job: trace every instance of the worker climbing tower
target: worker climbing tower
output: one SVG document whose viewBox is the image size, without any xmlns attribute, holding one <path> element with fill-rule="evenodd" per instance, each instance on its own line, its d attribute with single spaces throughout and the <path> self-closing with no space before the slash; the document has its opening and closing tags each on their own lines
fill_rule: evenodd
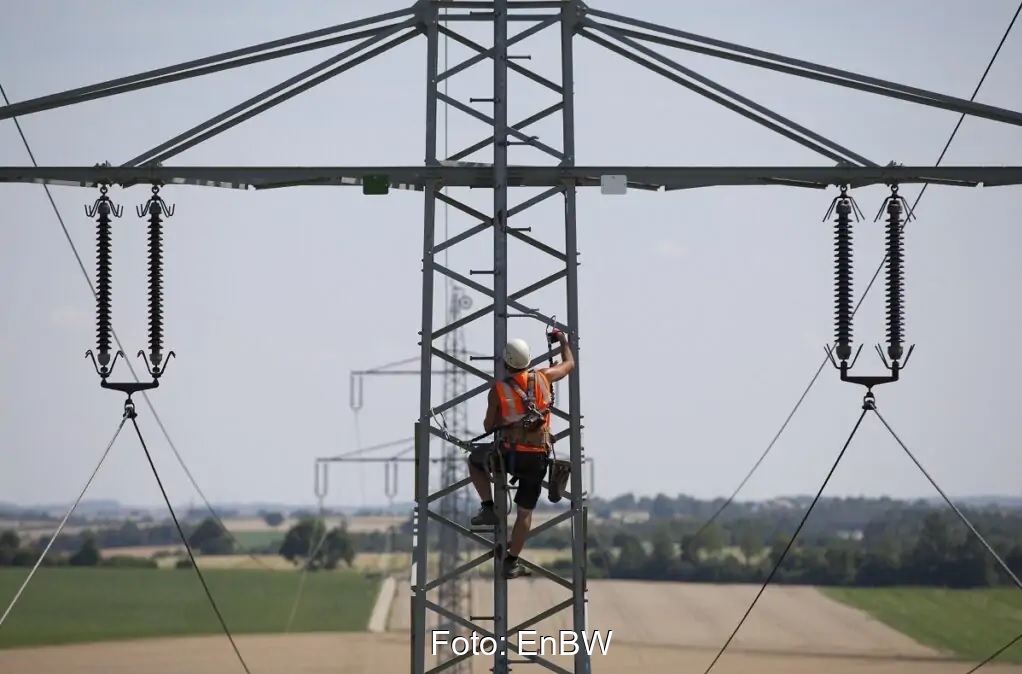
<svg viewBox="0 0 1022 674">
<path fill-rule="evenodd" d="M 572 86 L 572 40 L 583 4 L 572 2 L 493 2 L 420 3 L 416 6 L 427 40 L 426 167 L 483 164 L 492 170 L 492 183 L 482 186 L 493 194 L 486 212 L 444 192 L 442 180 L 425 180 L 421 348 L 420 372 L 430 371 L 436 358 L 463 373 L 465 385 L 446 385 L 442 397 L 435 397 L 429 378 L 423 377 L 416 435 L 416 457 L 428 458 L 431 439 L 452 440 L 463 452 L 467 438 L 454 431 L 455 409 L 477 396 L 485 396 L 494 379 L 506 375 L 501 356 L 509 334 L 509 318 L 524 323 L 514 334 L 540 334 L 543 328 L 557 328 L 567 333 L 578 360 L 577 300 L 576 181 L 569 180 L 541 189 L 513 188 L 508 169 L 541 153 L 554 168 L 574 165 L 574 116 Z M 561 611 L 572 611 L 567 624 L 576 634 L 585 630 L 585 529 L 586 507 L 581 481 L 583 457 L 578 369 L 567 380 L 567 395 L 560 393 L 554 415 L 563 428 L 552 433 L 558 458 L 570 461 L 569 508 L 541 529 L 570 521 L 572 536 L 572 579 L 562 578 L 530 562 L 527 548 L 522 560 L 536 578 L 562 586 L 565 598 L 538 616 L 508 616 L 508 582 L 503 577 L 503 550 L 507 535 L 507 517 L 493 531 L 472 530 L 465 514 L 458 520 L 446 515 L 457 510 L 443 506 L 445 495 L 461 491 L 476 505 L 475 496 L 465 477 L 451 485 L 453 463 L 445 462 L 444 483 L 431 486 L 428 462 L 417 463 L 415 491 L 416 504 L 412 584 L 412 673 L 419 674 L 461 666 L 480 654 L 452 649 L 434 670 L 426 668 L 433 647 L 429 615 L 440 614 L 442 623 L 489 638 L 499 647 L 485 655 L 494 674 L 506 674 L 514 662 L 542 664 L 557 671 L 566 671 L 543 657 L 518 653 L 517 632 Z M 442 104 L 491 126 L 492 135 L 446 157 L 438 156 L 438 109 Z M 528 54 L 509 54 L 509 48 L 550 27 L 560 33 L 559 83 L 516 63 Z M 492 318 L 492 376 L 454 351 L 449 337 L 466 324 L 486 317 Z M 446 325 L 434 325 L 434 300 L 438 276 L 488 298 L 490 304 L 459 317 L 448 315 Z M 544 277 L 531 279 L 520 289 L 509 289 L 509 239 L 513 239 L 556 260 L 558 269 Z M 509 75 L 512 71 L 544 86 L 552 95 L 548 105 L 512 125 L 508 121 Z M 452 559 L 447 552 L 451 536 L 464 537 L 481 545 L 486 553 L 430 577 L 427 563 L 433 526 L 441 528 L 441 558 Z M 463 102 L 443 93 L 440 86 L 449 78 L 489 57 L 493 64 L 493 89 Z M 480 596 L 475 607 L 482 615 L 449 611 L 444 604 L 453 601 L 462 575 L 474 572 L 485 564 L 493 568 L 483 574 L 492 579 L 492 606 Z M 462 271 L 444 264 L 447 250 L 467 240 L 489 234 L 492 239 L 492 254 L 487 262 Z M 446 239 L 437 235 L 438 203 L 474 217 L 474 225 Z M 563 322 L 554 319 L 555 307 L 544 309 L 526 304 L 529 295 L 559 282 L 564 287 Z M 440 72 L 438 55 L 441 38 L 470 47 L 477 54 Z M 480 45 L 447 26 L 482 19 L 492 24 L 492 48 Z M 563 218 L 521 221 L 525 210 L 551 199 L 563 200 Z M 527 126 L 560 113 L 560 143 L 526 133 Z M 534 365 L 548 363 L 547 343 L 533 342 Z M 589 672 L 588 654 L 576 653 L 574 672 Z M 506 497 L 497 483 L 494 494 L 500 513 Z M 536 269 L 516 256 L 516 269 Z M 562 251 L 546 242 L 552 238 L 563 242 Z M 428 595 L 435 587 L 441 598 L 436 604 Z M 509 25 L 525 27 L 509 36 Z M 440 4 L 448 10 L 439 21 Z M 443 350 L 434 343 L 443 337 Z M 468 374 L 477 380 L 469 387 Z"/>
</svg>

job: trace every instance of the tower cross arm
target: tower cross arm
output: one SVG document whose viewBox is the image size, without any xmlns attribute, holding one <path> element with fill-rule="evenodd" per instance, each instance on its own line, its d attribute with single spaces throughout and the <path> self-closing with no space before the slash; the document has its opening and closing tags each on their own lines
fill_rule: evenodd
<svg viewBox="0 0 1022 674">
<path fill-rule="evenodd" d="M 603 176 L 624 176 L 631 187 L 674 190 L 716 186 L 777 185 L 816 188 L 843 185 L 855 187 L 877 184 L 938 183 L 965 186 L 997 186 L 1022 184 L 1022 166 L 953 166 L 931 167 L 897 166 L 873 167 L 841 166 L 822 167 L 806 166 L 571 166 L 507 166 L 507 184 L 514 187 L 599 186 Z M 296 186 L 358 186 L 367 179 L 386 180 L 393 188 L 421 190 L 428 185 L 493 188 L 493 169 L 484 165 L 455 165 L 450 166 L 365 166 L 307 167 L 285 166 L 159 166 L 128 167 L 104 166 L 0 167 L 0 183 L 28 183 L 91 187 L 102 184 L 156 183 L 242 189 L 269 189 Z"/>
</svg>

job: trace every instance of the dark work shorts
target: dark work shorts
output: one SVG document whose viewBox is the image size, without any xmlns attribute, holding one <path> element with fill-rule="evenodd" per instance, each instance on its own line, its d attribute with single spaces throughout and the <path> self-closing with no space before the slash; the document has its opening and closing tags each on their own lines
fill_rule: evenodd
<svg viewBox="0 0 1022 674">
<path fill-rule="evenodd" d="M 546 454 L 539 452 L 513 451 L 504 450 L 503 455 L 504 464 L 512 475 L 518 478 L 516 494 L 514 501 L 519 507 L 529 510 L 535 510 L 542 492 L 542 483 L 546 476 L 547 464 Z M 477 449 L 470 454 L 469 462 L 480 470 L 487 471 L 486 460 L 488 449 Z"/>
</svg>

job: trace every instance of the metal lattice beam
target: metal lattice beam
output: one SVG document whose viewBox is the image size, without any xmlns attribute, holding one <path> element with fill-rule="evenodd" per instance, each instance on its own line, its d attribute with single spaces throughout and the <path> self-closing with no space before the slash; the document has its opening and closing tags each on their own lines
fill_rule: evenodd
<svg viewBox="0 0 1022 674">
<path fill-rule="evenodd" d="M 407 8 L 371 17 L 215 55 L 173 65 L 25 101 L 0 108 L 0 120 L 44 111 L 201 76 L 338 45 L 376 34 L 383 26 L 344 35 L 340 34 L 412 15 L 415 8 Z M 313 42 L 316 38 L 328 38 Z"/>
<path fill-rule="evenodd" d="M 848 163 L 876 167 L 876 163 L 741 95 L 631 39 L 619 31 L 589 20 L 583 20 L 580 34 L 591 41 L 640 65 L 743 116 L 828 158 L 840 163 Z M 593 31 L 609 36 L 618 43 L 610 42 L 597 35 Z"/>
<path fill-rule="evenodd" d="M 644 33 L 620 28 L 613 29 L 620 34 L 689 51 L 840 86 L 968 115 L 1014 125 L 1022 125 L 1022 113 L 918 88 L 782 55 L 700 35 L 610 12 L 589 8 L 586 13 L 591 16 L 643 29 Z M 681 39 L 667 39 L 665 35 Z"/>
<path fill-rule="evenodd" d="M 493 355 L 500 353 L 506 338 L 509 311 L 522 312 L 569 332 L 577 358 L 579 352 L 576 217 L 577 189 L 601 185 L 605 177 L 623 177 L 631 189 L 668 191 L 720 186 L 858 187 L 877 184 L 935 183 L 959 186 L 1022 185 L 1022 166 L 923 167 L 883 166 L 719 84 L 646 45 L 655 45 L 694 52 L 937 108 L 1020 126 L 1022 113 L 770 53 L 591 8 L 578 0 L 419 0 L 410 8 L 1 107 L 0 121 L 309 51 L 358 44 L 119 166 L 0 167 L 0 183 L 35 183 L 87 187 L 149 183 L 241 189 L 274 189 L 297 186 L 363 186 L 366 192 L 378 191 L 380 185 L 424 193 L 420 403 L 415 430 L 415 496 L 411 674 L 427 673 L 427 612 L 515 647 L 514 633 L 570 608 L 575 632 L 586 629 L 585 597 L 587 496 L 582 485 L 583 452 L 579 370 L 568 377 L 568 408 L 553 411 L 567 426 L 553 435 L 558 443 L 567 441 L 572 469 L 568 511 L 533 531 L 533 535 L 560 522 L 571 522 L 573 574 L 569 581 L 531 564 L 532 570 L 567 589 L 569 598 L 519 625 L 508 626 L 506 583 L 501 579 L 499 554 L 494 565 L 494 629 L 482 629 L 446 601 L 430 602 L 428 594 L 495 557 L 496 542 L 506 540 L 506 521 L 489 537 L 466 527 L 443 507 L 444 500 L 467 486 L 467 479 L 448 475 L 434 492 L 429 467 L 432 462 L 451 463 L 430 455 L 431 438 L 447 439 L 448 430 L 433 425 L 434 417 L 485 392 L 504 371 L 498 360 L 492 373 L 472 366 L 451 343 L 459 328 L 486 317 L 493 321 Z M 424 166 L 244 167 L 231 166 L 169 167 L 160 163 L 420 34 L 426 36 L 426 160 Z M 572 41 L 578 34 L 837 163 L 822 167 L 575 166 Z M 508 47 L 554 26 L 560 30 L 561 55 L 559 83 L 508 59 Z M 490 548 L 490 552 L 429 579 L 426 564 L 431 524 Z M 444 104 L 491 126 L 492 134 L 441 160 L 437 148 L 437 109 Z M 438 261 L 437 255 L 487 231 L 493 235 L 492 285 L 486 286 Z M 438 84 L 487 59 L 493 61 L 494 93 L 487 113 L 439 92 Z M 508 225 L 510 219 L 551 198 L 563 198 L 564 246 L 559 249 Z M 508 238 L 514 238 L 557 261 L 561 268 L 521 289 L 508 292 Z M 492 303 L 465 315 L 449 316 L 446 325 L 434 325 L 434 289 L 438 275 L 486 296 Z M 507 118 L 508 72 L 524 76 L 554 93 L 558 101 L 513 124 Z M 564 323 L 523 304 L 526 297 L 562 281 L 568 310 Z M 437 203 L 447 205 L 475 219 L 476 224 L 444 241 L 437 240 Z M 447 386 L 440 401 L 433 401 L 434 358 L 463 377 L 481 380 L 479 386 Z M 485 213 L 441 191 L 459 186 L 493 191 L 492 209 Z M 561 115 L 562 147 L 533 139 L 525 129 L 556 114 Z M 456 42 L 476 52 L 472 57 L 438 72 L 439 40 Z M 481 45 L 448 26 L 462 22 L 488 22 L 494 27 L 493 46 Z M 509 156 L 510 144 L 528 145 L 550 157 L 550 165 L 516 165 Z M 512 194 L 518 187 L 549 188 L 515 204 Z M 574 658 L 574 674 L 590 674 L 589 658 L 583 651 Z M 507 652 L 492 657 L 495 674 L 509 672 Z M 430 673 L 462 664 L 465 656 L 442 660 Z M 485 163 L 464 161 L 492 146 L 493 158 Z M 537 657 L 532 661 L 560 673 L 569 671 Z M 508 35 L 509 25 L 532 24 L 516 35 Z"/>
<path fill-rule="evenodd" d="M 372 31 L 369 36 L 353 47 L 345 50 L 204 122 L 145 152 L 126 162 L 125 166 L 160 163 L 220 134 L 257 115 L 267 111 L 311 89 L 416 37 L 420 33 L 413 18 L 402 22 Z"/>
<path fill-rule="evenodd" d="M 419 452 L 424 452 L 432 436 L 444 437 L 451 429 L 439 428 L 430 422 L 431 416 L 452 409 L 485 392 L 504 372 L 503 363 L 494 358 L 494 375 L 479 370 L 455 355 L 442 351 L 432 344 L 473 322 L 489 317 L 493 326 L 493 354 L 501 353 L 508 336 L 508 320 L 514 311 L 553 321 L 524 305 L 528 296 L 560 280 L 568 303 L 567 322 L 556 324 L 568 330 L 577 346 L 577 308 L 574 186 L 561 178 L 549 184 L 554 188 L 520 201 L 510 194 L 515 184 L 507 157 L 512 144 L 531 146 L 555 162 L 544 170 L 570 170 L 574 157 L 571 45 L 574 32 L 575 6 L 560 4 L 562 15 L 536 19 L 536 24 L 515 35 L 508 35 L 508 22 L 515 10 L 500 2 L 484 4 L 494 10 L 494 46 L 488 49 L 457 34 L 456 30 L 427 27 L 428 56 L 427 163 L 428 170 L 452 168 L 480 172 L 493 196 L 492 210 L 486 213 L 449 194 L 441 194 L 441 187 L 464 186 L 446 178 L 424 181 L 426 213 L 423 271 L 422 368 L 436 357 L 483 381 L 480 385 L 434 401 L 430 385 L 423 379 L 417 437 Z M 416 572 L 413 582 L 413 672 L 423 671 L 428 646 L 423 629 L 429 614 L 439 614 L 445 621 L 508 645 L 493 655 L 492 672 L 506 673 L 517 648 L 517 627 L 508 624 L 508 586 L 503 577 L 503 548 L 509 532 L 506 517 L 493 532 L 477 532 L 431 508 L 429 504 L 467 486 L 467 479 L 432 491 L 422 468 L 416 487 Z M 572 551 L 574 577 L 566 580 L 530 563 L 530 568 L 566 589 L 568 595 L 557 610 L 573 609 L 572 623 L 576 632 L 585 630 L 585 496 L 581 487 L 582 463 L 580 393 L 577 384 L 569 384 L 569 407 L 558 415 L 569 426 L 557 435 L 575 466 L 569 499 L 571 507 L 559 520 L 571 522 L 574 533 Z M 493 567 L 492 616 L 485 626 L 426 598 L 429 590 L 443 587 L 491 559 Z M 562 60 L 560 84 L 507 60 L 507 47 L 553 26 L 561 30 Z M 424 571 L 431 525 L 484 545 L 490 552 L 430 580 Z M 492 127 L 492 136 L 441 161 L 436 148 L 437 109 L 442 104 Z M 485 113 L 465 102 L 442 94 L 436 87 L 451 73 L 460 73 L 483 58 L 491 58 L 494 69 L 494 90 Z M 508 239 L 513 237 L 556 260 L 564 269 L 515 292 L 508 291 Z M 517 218 L 532 207 L 563 194 L 565 250 L 558 250 L 516 228 Z M 447 325 L 432 325 L 433 287 L 438 276 L 486 296 L 493 303 L 463 317 L 449 316 Z M 544 85 L 560 100 L 513 126 L 507 118 L 508 70 Z M 493 238 L 492 266 L 484 272 L 493 282 L 488 286 L 440 262 L 436 256 L 489 231 Z M 435 236 L 436 205 L 440 202 L 478 221 L 444 242 Z M 450 65 L 446 73 L 437 73 L 435 48 L 442 33 L 478 53 L 461 64 Z M 559 113 L 563 119 L 561 148 L 534 139 L 523 131 L 532 122 Z M 492 147 L 492 161 L 485 164 L 455 164 L 461 159 Z M 471 658 L 454 656 L 428 671 L 437 672 L 464 664 Z M 580 653 L 574 671 L 588 671 L 588 656 Z M 527 658 L 556 671 L 566 671 L 543 658 Z M 493 496 L 497 503 L 505 502 L 500 480 Z M 532 624 L 547 616 L 542 615 L 525 622 Z"/>
<path fill-rule="evenodd" d="M 630 187 L 672 190 L 697 188 L 777 185 L 820 189 L 843 185 L 854 187 L 882 184 L 937 183 L 970 187 L 983 186 L 990 187 L 1022 184 L 1022 166 L 897 166 L 875 167 L 834 166 L 765 167 L 671 166 L 511 166 L 507 166 L 507 184 L 513 187 L 600 187 L 602 175 L 625 175 Z M 0 183 L 30 183 L 85 187 L 157 182 L 167 185 L 187 185 L 242 189 L 267 189 L 300 186 L 360 186 L 367 178 L 386 177 L 392 188 L 422 191 L 429 185 L 453 187 L 493 188 L 495 180 L 490 166 L 435 165 L 431 166 L 290 167 L 279 166 L 253 167 L 212 166 L 206 167 L 0 167 Z"/>
</svg>

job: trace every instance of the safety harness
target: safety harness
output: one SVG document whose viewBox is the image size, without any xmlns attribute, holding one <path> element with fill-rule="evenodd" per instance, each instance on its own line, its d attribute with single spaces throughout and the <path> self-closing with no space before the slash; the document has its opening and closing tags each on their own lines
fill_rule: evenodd
<svg viewBox="0 0 1022 674">
<path fill-rule="evenodd" d="M 548 500 L 553 503 L 560 501 L 570 476 L 570 461 L 558 460 L 546 424 L 555 402 L 555 394 L 553 385 L 549 383 L 549 406 L 544 410 L 539 410 L 536 399 L 536 372 L 529 369 L 525 390 L 521 388 L 514 377 L 507 377 L 504 381 L 522 401 L 526 411 L 521 419 L 503 428 L 501 435 L 509 450 L 513 450 L 517 446 L 543 447 L 548 469 Z M 548 335 L 548 342 L 552 344 L 556 339 L 556 332 L 551 331 Z M 517 478 L 512 476 L 508 483 L 512 485 L 517 483 Z M 553 366 L 553 357 L 551 353 L 549 365 Z"/>
<path fill-rule="evenodd" d="M 522 418 L 501 428 L 499 442 L 508 452 L 509 466 L 501 465 L 501 469 L 509 473 L 508 485 L 515 486 L 518 480 L 513 467 L 514 457 L 513 453 L 519 446 L 538 447 L 545 448 L 544 457 L 548 459 L 552 448 L 544 421 L 550 413 L 550 407 L 543 411 L 538 409 L 535 393 L 535 370 L 528 370 L 526 388 L 524 392 L 512 374 L 503 380 L 522 401 L 526 411 Z M 502 465 L 505 459 L 502 453 L 497 454 Z M 550 404 L 552 405 L 552 386 Z"/>
<path fill-rule="evenodd" d="M 550 407 L 542 411 L 538 409 L 535 393 L 536 381 L 536 375 L 534 370 L 529 370 L 527 380 L 526 388 L 524 392 L 513 377 L 508 377 L 504 380 L 522 400 L 525 407 L 525 413 L 521 419 L 509 426 L 508 430 L 519 427 L 524 437 L 512 443 L 533 446 L 550 448 L 549 437 L 545 427 L 545 423 L 550 413 Z M 539 436 L 539 442 L 534 440 Z"/>
</svg>

